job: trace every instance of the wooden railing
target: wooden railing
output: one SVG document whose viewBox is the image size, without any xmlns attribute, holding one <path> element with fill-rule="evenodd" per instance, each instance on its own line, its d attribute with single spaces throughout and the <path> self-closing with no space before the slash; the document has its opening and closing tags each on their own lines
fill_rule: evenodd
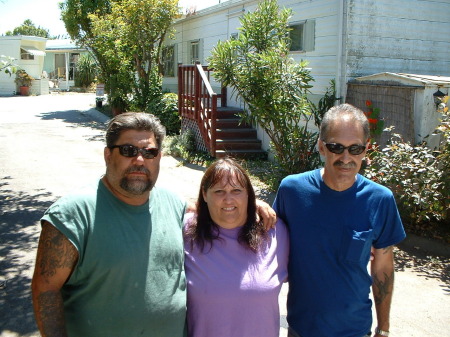
<svg viewBox="0 0 450 337">
<path fill-rule="evenodd" d="M 226 89 L 222 89 L 221 94 L 215 93 L 211 87 L 210 78 L 212 70 L 198 63 L 194 65 L 178 65 L 178 104 L 179 112 L 183 118 L 187 118 L 196 121 L 205 144 L 210 155 L 216 157 L 216 127 L 218 100 L 219 98 L 221 102 L 221 106 L 226 106 Z"/>
</svg>

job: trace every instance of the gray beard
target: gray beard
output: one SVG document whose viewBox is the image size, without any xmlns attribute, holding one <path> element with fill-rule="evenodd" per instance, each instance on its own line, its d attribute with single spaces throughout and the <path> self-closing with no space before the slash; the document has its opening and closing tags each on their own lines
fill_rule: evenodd
<svg viewBox="0 0 450 337">
<path fill-rule="evenodd" d="M 122 178 L 120 182 L 120 187 L 127 192 L 134 195 L 141 195 L 149 191 L 153 188 L 154 184 L 149 180 L 144 181 L 142 180 L 133 179 L 131 180 L 127 178 Z"/>
<path fill-rule="evenodd" d="M 150 172 L 146 168 L 139 166 L 137 167 L 131 167 L 125 172 L 128 173 L 133 171 L 144 172 L 147 176 L 147 180 L 135 179 L 130 179 L 124 176 L 120 181 L 120 187 L 125 191 L 131 194 L 136 195 L 141 195 L 151 190 L 156 182 L 151 181 L 150 176 L 149 178 Z"/>
</svg>

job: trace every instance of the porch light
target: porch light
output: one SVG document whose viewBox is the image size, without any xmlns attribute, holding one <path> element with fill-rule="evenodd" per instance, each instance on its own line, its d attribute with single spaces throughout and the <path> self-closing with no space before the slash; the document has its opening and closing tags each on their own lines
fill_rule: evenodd
<svg viewBox="0 0 450 337">
<path fill-rule="evenodd" d="M 437 106 L 442 103 L 442 99 L 447 95 L 445 94 L 439 90 L 439 87 L 438 89 L 433 95 L 434 101 L 436 105 Z"/>
</svg>

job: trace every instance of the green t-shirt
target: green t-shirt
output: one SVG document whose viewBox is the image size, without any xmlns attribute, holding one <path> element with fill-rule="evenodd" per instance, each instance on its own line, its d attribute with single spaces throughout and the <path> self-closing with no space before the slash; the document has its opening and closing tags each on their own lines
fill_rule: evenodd
<svg viewBox="0 0 450 337">
<path fill-rule="evenodd" d="M 185 202 L 175 195 L 165 189 L 154 187 L 151 192 L 149 202 L 140 206 L 132 206 L 119 201 L 101 182 L 95 188 L 77 194 L 61 198 L 47 210 L 42 219 L 51 223 L 57 228 L 72 242 L 79 252 L 79 260 L 72 275 L 62 289 L 65 309 L 66 326 L 70 337 L 123 337 L 142 336 L 181 337 L 185 335 L 186 295 L 182 233 L 182 220 L 185 210 Z"/>
</svg>

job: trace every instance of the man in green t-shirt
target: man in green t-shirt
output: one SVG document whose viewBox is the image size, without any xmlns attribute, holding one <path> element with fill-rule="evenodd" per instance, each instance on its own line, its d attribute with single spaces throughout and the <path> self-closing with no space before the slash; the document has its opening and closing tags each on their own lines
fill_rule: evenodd
<svg viewBox="0 0 450 337">
<path fill-rule="evenodd" d="M 48 209 L 41 220 L 42 226 L 32 284 L 32 294 L 36 320 L 42 336 L 77 336 L 82 337 L 109 336 L 155 336 L 180 337 L 185 335 L 185 279 L 183 263 L 182 220 L 186 206 L 185 202 L 169 191 L 154 186 L 159 173 L 162 141 L 166 131 L 154 115 L 143 113 L 124 113 L 112 119 L 107 128 L 104 154 L 106 173 L 96 185 L 60 199 Z"/>
</svg>

